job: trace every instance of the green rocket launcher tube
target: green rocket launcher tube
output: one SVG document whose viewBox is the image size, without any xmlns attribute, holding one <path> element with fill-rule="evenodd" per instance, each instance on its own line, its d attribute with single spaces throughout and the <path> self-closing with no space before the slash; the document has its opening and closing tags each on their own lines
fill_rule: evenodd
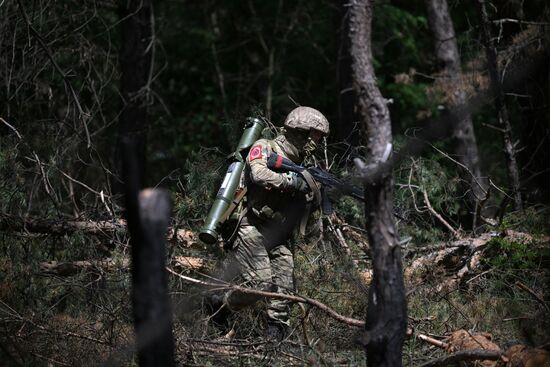
<svg viewBox="0 0 550 367">
<path fill-rule="evenodd" d="M 205 221 L 205 225 L 201 230 L 199 234 L 199 239 L 205 243 L 210 244 L 216 243 L 218 239 L 218 229 L 224 216 L 229 208 L 239 186 L 242 173 L 244 168 L 247 151 L 252 145 L 260 137 L 265 125 L 262 121 L 256 118 L 248 118 L 243 133 L 235 151 L 229 157 L 229 166 L 222 183 L 218 191 L 214 202 Z"/>
</svg>

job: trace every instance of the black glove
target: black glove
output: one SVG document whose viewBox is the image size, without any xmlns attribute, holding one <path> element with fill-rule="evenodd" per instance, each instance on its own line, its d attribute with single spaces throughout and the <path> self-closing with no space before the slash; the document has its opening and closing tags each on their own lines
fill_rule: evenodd
<svg viewBox="0 0 550 367">
<path fill-rule="evenodd" d="M 311 191 L 308 184 L 307 183 L 301 176 L 293 172 L 289 172 L 288 175 L 291 183 L 291 187 L 296 191 L 302 192 L 303 193 L 307 193 Z"/>
</svg>

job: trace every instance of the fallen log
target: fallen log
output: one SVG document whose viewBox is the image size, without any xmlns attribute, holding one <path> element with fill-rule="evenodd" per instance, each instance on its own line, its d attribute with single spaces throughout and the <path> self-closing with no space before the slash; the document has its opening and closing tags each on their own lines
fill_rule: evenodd
<svg viewBox="0 0 550 367">
<path fill-rule="evenodd" d="M 535 238 L 529 234 L 507 229 L 499 233 L 485 233 L 477 237 L 465 238 L 447 243 L 440 244 L 418 249 L 418 251 L 423 253 L 427 250 L 432 252 L 417 258 L 406 267 L 404 272 L 405 278 L 409 283 L 413 283 L 418 280 L 423 280 L 426 276 L 435 274 L 433 269 L 439 269 L 443 270 L 444 274 L 438 274 L 439 277 L 436 292 L 444 292 L 454 289 L 481 267 L 484 254 L 490 241 L 495 238 L 500 238 L 516 242 L 529 243 L 535 246 L 536 243 L 543 244 L 550 242 L 550 238 L 546 236 Z"/>
<path fill-rule="evenodd" d="M 117 260 L 110 258 L 95 260 L 88 260 L 68 262 L 49 261 L 40 263 L 40 272 L 47 274 L 52 274 L 60 276 L 71 276 L 79 273 L 83 271 L 99 270 L 109 272 L 107 271 L 122 270 L 129 270 L 130 262 L 128 258 L 120 259 Z"/>
<path fill-rule="evenodd" d="M 435 359 L 420 365 L 420 367 L 439 367 L 448 366 L 459 362 L 474 361 L 496 361 L 501 358 L 503 353 L 500 351 L 493 350 L 475 349 L 470 350 L 465 350 L 454 353 L 450 355 Z"/>
<path fill-rule="evenodd" d="M 406 268 L 404 274 L 406 279 L 410 281 L 423 278 L 426 274 L 433 273 L 433 269 L 438 267 L 443 269 L 451 275 L 447 275 L 444 280 L 439 282 L 437 289 L 438 292 L 447 290 L 457 286 L 470 272 L 478 268 L 481 262 L 483 251 L 488 243 L 495 237 L 495 234 L 485 233 L 478 237 L 460 239 L 438 247 L 440 249 L 416 259 Z"/>
<path fill-rule="evenodd" d="M 116 259 L 108 258 L 96 260 L 88 260 L 68 262 L 50 261 L 40 263 L 40 272 L 47 274 L 51 274 L 64 277 L 75 275 L 84 271 L 101 271 L 106 272 L 118 270 L 123 271 L 128 271 L 130 268 L 130 259 L 125 257 L 121 259 Z M 207 263 L 206 259 L 196 257 L 176 256 L 171 262 L 174 267 L 182 271 L 187 272 L 200 269 Z"/>
<path fill-rule="evenodd" d="M 77 232 L 92 236 L 103 236 L 111 238 L 116 233 L 127 235 L 126 221 L 122 219 L 116 219 L 108 221 L 74 220 L 47 220 L 35 218 L 24 218 L 3 213 L 0 213 L 0 231 L 6 231 L 36 234 L 63 235 L 69 235 Z M 174 228 L 169 227 L 167 233 L 167 237 L 170 241 L 174 241 L 179 245 L 186 247 L 191 247 L 202 246 L 194 232 L 187 229 L 177 229 L 174 236 Z"/>
<path fill-rule="evenodd" d="M 60 235 L 71 234 L 75 232 L 83 232 L 90 235 L 110 234 L 118 230 L 125 230 L 126 222 L 121 219 L 110 221 L 65 220 L 48 220 L 33 218 L 23 218 L 2 213 L 0 216 L 0 230 L 5 231 L 45 234 Z"/>
</svg>

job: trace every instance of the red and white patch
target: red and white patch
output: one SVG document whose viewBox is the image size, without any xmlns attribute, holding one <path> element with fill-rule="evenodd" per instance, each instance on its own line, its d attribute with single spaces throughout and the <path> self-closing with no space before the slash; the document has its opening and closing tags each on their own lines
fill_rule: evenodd
<svg viewBox="0 0 550 367">
<path fill-rule="evenodd" d="M 249 155 L 249 160 L 252 161 L 256 159 L 262 158 L 262 146 L 258 145 L 253 147 L 252 148 Z"/>
</svg>

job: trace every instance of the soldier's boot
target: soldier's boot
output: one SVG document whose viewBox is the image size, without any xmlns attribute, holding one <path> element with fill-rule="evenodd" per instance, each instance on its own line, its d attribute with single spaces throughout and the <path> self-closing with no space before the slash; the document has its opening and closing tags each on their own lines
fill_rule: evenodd
<svg viewBox="0 0 550 367">
<path fill-rule="evenodd" d="M 267 325 L 266 332 L 266 338 L 269 342 L 278 343 L 282 342 L 288 335 L 288 326 L 282 323 L 274 321 L 269 321 Z"/>
<path fill-rule="evenodd" d="M 224 295 L 214 293 L 214 294 L 207 295 L 204 299 L 204 303 L 207 314 L 210 316 L 210 319 L 215 326 L 226 332 L 229 328 L 229 317 L 231 314 L 231 312 L 227 306 L 224 301 Z"/>
</svg>

